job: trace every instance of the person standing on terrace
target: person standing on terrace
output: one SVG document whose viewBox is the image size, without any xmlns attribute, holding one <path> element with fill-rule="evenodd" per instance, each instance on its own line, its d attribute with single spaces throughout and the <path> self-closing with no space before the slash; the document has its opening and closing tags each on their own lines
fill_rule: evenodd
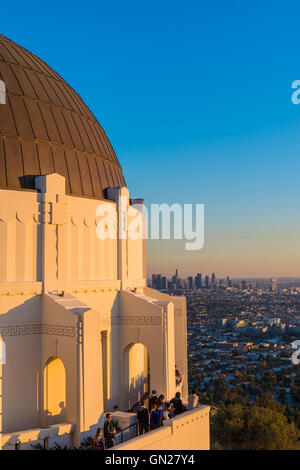
<svg viewBox="0 0 300 470">
<path fill-rule="evenodd" d="M 170 403 L 172 403 L 174 407 L 174 410 L 176 415 L 181 413 L 186 410 L 182 402 L 181 398 L 181 394 L 180 392 L 176 392 L 175 396 L 171 401 Z"/>
<path fill-rule="evenodd" d="M 182 383 L 183 379 L 183 377 L 179 370 L 177 365 L 175 365 L 175 374 L 176 386 L 178 386 Z"/>
<path fill-rule="evenodd" d="M 189 396 L 188 403 L 188 409 L 190 410 L 197 407 L 199 402 L 199 395 L 198 397 L 197 392 L 194 388 Z"/>
<path fill-rule="evenodd" d="M 104 435 L 106 446 L 107 449 L 114 446 L 114 442 L 116 431 L 114 424 L 112 422 L 112 415 L 111 413 L 107 413 L 106 416 L 106 420 L 104 424 Z"/>
<path fill-rule="evenodd" d="M 139 427 L 138 431 L 140 436 L 141 434 L 149 432 L 150 418 L 150 417 L 148 409 L 145 405 L 145 404 L 144 400 L 141 400 L 139 408 L 137 410 L 137 418 Z"/>
</svg>

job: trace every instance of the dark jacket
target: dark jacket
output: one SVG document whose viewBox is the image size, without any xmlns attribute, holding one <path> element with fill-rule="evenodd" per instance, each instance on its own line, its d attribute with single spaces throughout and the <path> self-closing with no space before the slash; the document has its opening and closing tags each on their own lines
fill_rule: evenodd
<svg viewBox="0 0 300 470">
<path fill-rule="evenodd" d="M 115 435 L 114 430 L 115 432 L 115 428 L 112 422 L 107 420 L 106 420 L 104 424 L 104 437 L 107 438 L 113 438 Z"/>
<path fill-rule="evenodd" d="M 186 408 L 183 405 L 182 400 L 180 398 L 174 397 L 171 401 L 172 405 L 173 403 L 174 409 L 176 414 L 181 413 Z"/>
<path fill-rule="evenodd" d="M 156 403 L 158 397 L 156 396 L 158 395 L 152 395 L 154 396 L 150 397 L 149 402 L 149 410 L 151 407 L 151 405 Z"/>
<path fill-rule="evenodd" d="M 147 408 L 145 407 L 139 407 L 137 411 L 137 417 L 138 423 L 146 426 L 149 425 L 149 412 Z"/>
</svg>

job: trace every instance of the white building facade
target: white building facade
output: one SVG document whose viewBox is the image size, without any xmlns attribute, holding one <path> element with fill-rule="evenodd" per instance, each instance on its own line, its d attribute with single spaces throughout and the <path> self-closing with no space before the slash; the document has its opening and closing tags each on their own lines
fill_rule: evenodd
<svg viewBox="0 0 300 470">
<path fill-rule="evenodd" d="M 186 303 L 184 297 L 170 297 L 147 287 L 145 239 L 121 235 L 118 224 L 115 238 L 100 239 L 97 235 L 97 225 L 101 219 L 101 207 L 108 204 L 118 220 L 120 199 L 126 204 L 121 208 L 128 222 L 133 218 L 130 208 L 135 201 L 130 199 L 120 167 L 103 130 L 75 92 L 40 59 L 0 35 L 0 77 L 6 86 L 6 102 L 0 106 L 0 335 L 5 346 L 5 363 L 1 364 L 0 425 L 2 449 L 29 448 L 32 443 L 47 441 L 47 445 L 60 442 L 79 446 L 83 438 L 94 434 L 106 411 L 114 411 L 130 423 L 133 415 L 124 415 L 145 393 L 155 389 L 169 400 L 180 390 L 185 402 L 188 394 L 187 367 Z M 204 436 L 198 448 L 209 448 L 209 408 L 204 406 L 201 432 Z M 183 376 L 183 383 L 177 388 L 175 378 L 175 362 Z M 25 127 L 29 116 L 30 126 Z"/>
</svg>

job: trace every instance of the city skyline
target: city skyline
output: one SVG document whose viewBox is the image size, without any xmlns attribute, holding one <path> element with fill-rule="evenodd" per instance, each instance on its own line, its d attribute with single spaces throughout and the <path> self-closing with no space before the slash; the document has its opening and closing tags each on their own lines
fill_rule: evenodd
<svg viewBox="0 0 300 470">
<path fill-rule="evenodd" d="M 283 289 L 289 286 L 296 286 L 298 282 L 300 288 L 300 277 L 281 277 L 277 278 L 273 277 L 232 277 L 230 273 L 228 273 L 219 276 L 214 272 L 210 273 L 204 272 L 190 273 L 186 274 L 180 272 L 180 270 L 176 267 L 172 274 L 168 275 L 162 272 L 153 273 L 149 276 L 147 278 L 149 285 L 158 290 L 175 290 L 179 288 L 181 289 L 188 290 L 198 289 L 206 287 L 212 288 L 221 287 L 237 287 L 240 285 L 248 288 L 263 286 L 269 286 L 270 290 L 277 290 L 279 283 Z"/>
<path fill-rule="evenodd" d="M 179 279 L 188 279 L 190 275 L 194 277 L 198 274 L 202 274 L 202 277 L 207 275 L 211 278 L 211 274 L 215 274 L 216 280 L 224 280 L 229 276 L 231 280 L 252 279 L 258 279 L 264 280 L 269 279 L 270 281 L 273 279 L 279 280 L 282 279 L 300 280 L 300 276 L 281 276 L 277 277 L 271 276 L 251 276 L 247 277 L 243 276 L 233 276 L 229 273 L 218 274 L 214 272 L 207 273 L 206 271 L 201 271 L 199 272 L 184 272 L 186 273 L 179 272 Z M 150 279 L 153 274 L 164 276 L 168 279 L 172 278 L 174 273 L 167 274 L 164 272 L 159 270 L 156 272 L 148 273 L 147 278 Z"/>
<path fill-rule="evenodd" d="M 175 265 L 170 263 L 165 269 L 162 269 L 161 265 L 158 260 L 153 261 L 153 258 L 150 257 L 149 263 L 149 267 L 147 271 L 147 278 L 150 279 L 153 273 L 159 273 L 168 278 L 171 278 L 177 266 L 182 278 L 187 278 L 192 275 L 196 276 L 198 272 L 205 273 L 215 273 L 217 279 L 226 279 L 227 275 L 230 275 L 232 279 L 270 279 L 274 278 L 279 279 L 300 279 L 300 274 L 295 269 L 293 273 L 280 272 L 275 274 L 272 271 L 258 274 L 255 271 L 247 270 L 236 271 L 226 270 L 221 271 L 210 267 L 212 263 L 208 263 L 209 268 L 206 268 L 204 264 L 199 272 L 199 266 L 197 267 L 196 263 L 192 263 L 192 268 L 190 269 L 184 264 L 181 266 L 177 264 Z"/>
</svg>

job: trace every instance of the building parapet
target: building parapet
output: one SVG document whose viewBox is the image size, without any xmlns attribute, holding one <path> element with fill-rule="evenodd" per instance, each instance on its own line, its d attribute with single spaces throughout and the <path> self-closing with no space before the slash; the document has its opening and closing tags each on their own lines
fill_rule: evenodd
<svg viewBox="0 0 300 470">
<path fill-rule="evenodd" d="M 164 426 L 137 437 L 129 440 L 112 448 L 112 450 L 200 450 L 209 450 L 210 446 L 209 426 L 210 418 L 210 407 L 204 405 L 191 410 L 187 411 L 170 420 L 164 421 Z"/>
<path fill-rule="evenodd" d="M 9 433 L 2 435 L 2 450 L 9 450 L 22 449 L 27 443 L 27 449 L 32 444 L 39 442 L 43 442 L 43 446 L 47 448 L 50 439 L 54 439 L 61 436 L 68 435 L 70 444 L 72 444 L 72 435 L 76 426 L 72 423 L 62 423 L 60 424 L 52 425 L 46 428 L 37 428 Z"/>
</svg>

